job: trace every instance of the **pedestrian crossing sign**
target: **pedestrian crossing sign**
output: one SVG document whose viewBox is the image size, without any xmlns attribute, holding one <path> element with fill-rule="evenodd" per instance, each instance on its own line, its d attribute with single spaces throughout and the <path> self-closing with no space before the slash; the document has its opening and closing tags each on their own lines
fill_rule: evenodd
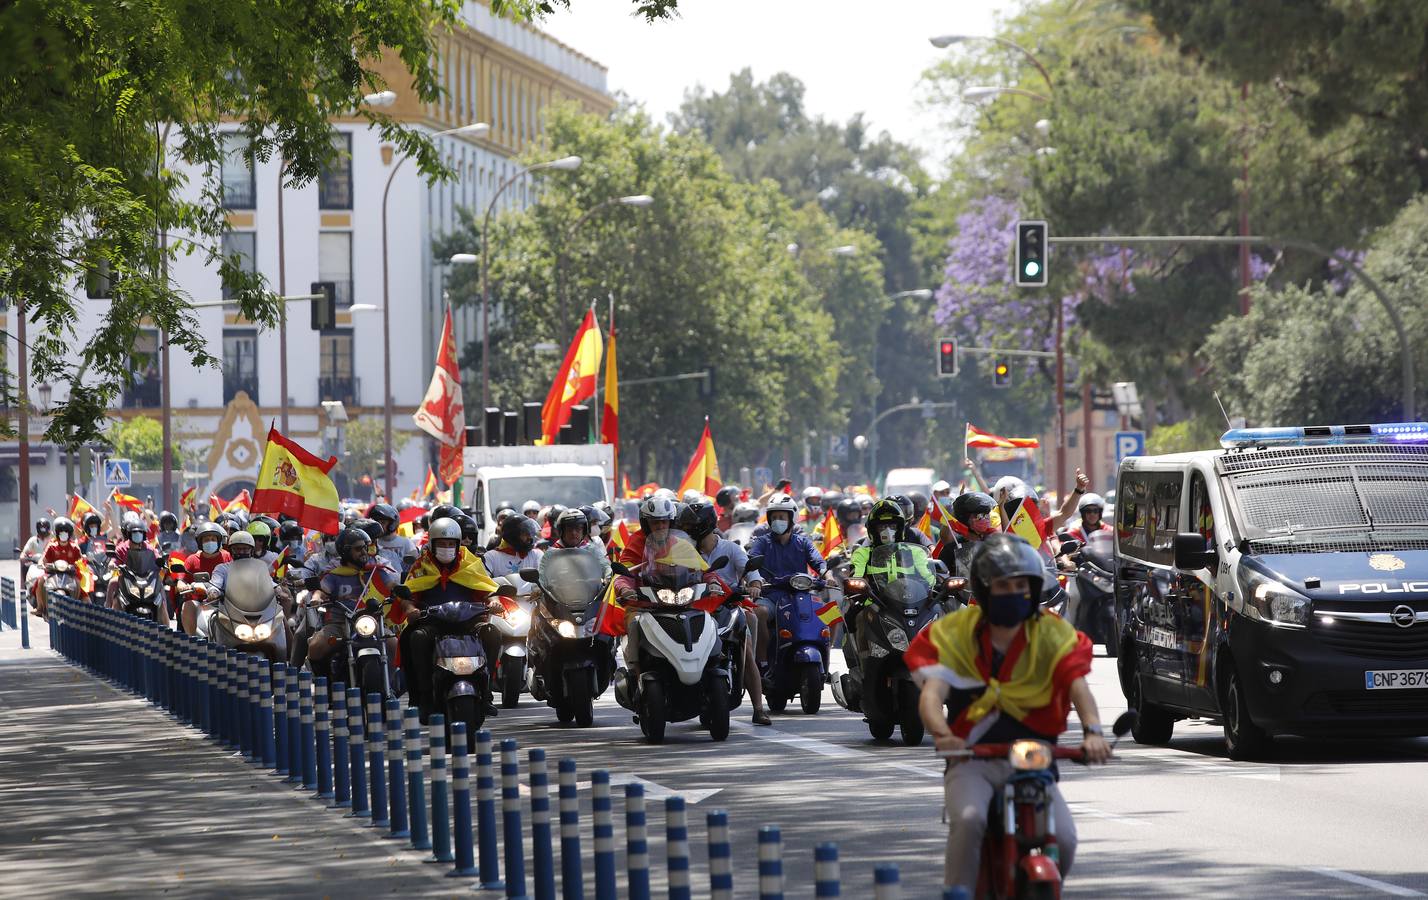
<svg viewBox="0 0 1428 900">
<path fill-rule="evenodd" d="M 103 475 L 104 487 L 111 488 L 129 487 L 132 483 L 132 471 L 131 460 L 127 459 L 112 458 L 105 461 Z"/>
</svg>

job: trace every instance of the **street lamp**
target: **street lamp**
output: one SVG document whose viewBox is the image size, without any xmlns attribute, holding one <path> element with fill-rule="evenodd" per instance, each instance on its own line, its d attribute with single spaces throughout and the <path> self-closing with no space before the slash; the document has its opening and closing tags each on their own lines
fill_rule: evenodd
<svg viewBox="0 0 1428 900">
<path fill-rule="evenodd" d="M 964 90 L 961 95 L 964 101 L 971 104 L 979 104 L 1003 94 L 1010 94 L 1029 97 L 1042 102 L 1050 102 L 1051 98 L 1047 95 L 1014 87 L 984 86 L 972 86 Z"/>
<path fill-rule="evenodd" d="M 878 411 L 878 392 L 872 396 L 872 415 L 867 437 L 859 434 L 858 439 L 862 439 L 866 445 L 870 443 L 874 447 L 871 457 L 872 464 L 876 464 L 877 423 L 880 419 Z M 889 301 L 907 298 L 925 301 L 931 299 L 934 293 L 931 289 L 903 290 L 888 296 L 884 300 Z M 872 371 L 874 382 L 878 377 L 878 351 L 880 343 L 875 325 L 872 344 Z M 876 479 L 876 471 L 869 471 L 869 477 Z"/>
<path fill-rule="evenodd" d="M 383 333 L 384 435 L 384 468 L 386 496 L 390 499 L 395 496 L 395 463 L 392 457 L 392 417 L 390 315 L 388 229 L 388 199 L 395 176 L 408 157 L 403 156 L 393 166 L 384 189 L 382 201 L 382 261 L 383 283 L 382 327 Z M 459 134 L 474 137 L 483 137 L 490 133 L 490 125 L 483 122 L 477 122 L 432 133 L 431 138 Z"/>
<path fill-rule="evenodd" d="M 1039 60 L 1027 49 L 1008 39 L 996 36 L 988 36 L 957 34 L 948 34 L 930 38 L 930 44 L 940 49 L 945 49 L 953 44 L 974 41 L 990 41 L 1014 50 L 1026 57 L 1037 70 L 1045 81 L 1049 89 L 1053 89 L 1052 82 L 1048 72 Z"/>
<path fill-rule="evenodd" d="M 545 170 L 572 171 L 579 168 L 583 161 L 580 156 L 573 155 L 530 165 L 520 170 L 501 183 L 489 203 L 484 215 L 481 233 L 481 269 L 482 291 L 481 323 L 482 357 L 482 416 L 489 405 L 489 245 L 488 236 L 491 216 L 502 193 L 514 182 L 528 174 Z"/>
<path fill-rule="evenodd" d="M 565 291 L 563 270 L 567 247 L 581 227 L 595 215 L 601 211 L 618 205 L 633 208 L 649 208 L 654 204 L 654 198 L 646 194 L 612 197 L 601 201 L 589 209 L 568 228 L 564 234 L 557 258 L 557 292 L 560 300 L 561 320 L 565 324 L 568 305 L 568 298 Z"/>
</svg>

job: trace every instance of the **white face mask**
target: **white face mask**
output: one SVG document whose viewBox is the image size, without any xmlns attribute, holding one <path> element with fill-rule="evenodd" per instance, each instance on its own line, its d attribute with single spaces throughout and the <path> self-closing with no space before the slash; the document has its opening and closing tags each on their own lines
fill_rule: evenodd
<svg viewBox="0 0 1428 900">
<path fill-rule="evenodd" d="M 890 543 L 894 541 L 896 534 L 896 529 L 889 527 L 881 530 L 880 535 L 883 543 Z"/>
<path fill-rule="evenodd" d="M 141 531 L 134 531 L 130 533 L 130 539 L 132 543 L 140 543 L 144 541 L 145 533 Z"/>
<path fill-rule="evenodd" d="M 99 527 L 91 525 L 88 529 L 89 536 L 97 536 L 99 532 Z"/>
<path fill-rule="evenodd" d="M 781 535 L 789 530 L 789 524 L 785 519 L 781 518 L 771 521 L 769 524 L 770 530 L 775 534 Z"/>
<path fill-rule="evenodd" d="M 440 562 L 447 563 L 454 561 L 456 554 L 456 548 L 452 547 L 439 547 L 434 550 L 436 559 Z"/>
<path fill-rule="evenodd" d="M 217 541 L 205 541 L 202 545 L 202 552 L 209 554 L 213 554 L 217 552 L 219 548 Z"/>
</svg>

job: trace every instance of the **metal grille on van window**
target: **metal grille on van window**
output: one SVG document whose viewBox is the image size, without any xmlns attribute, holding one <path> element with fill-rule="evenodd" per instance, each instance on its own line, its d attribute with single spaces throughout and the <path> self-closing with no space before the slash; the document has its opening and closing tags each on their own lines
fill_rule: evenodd
<svg viewBox="0 0 1428 900">
<path fill-rule="evenodd" d="M 1350 469 L 1346 466 L 1326 466 L 1295 470 L 1277 470 L 1236 476 L 1232 481 L 1246 524 L 1255 529 L 1273 533 L 1287 533 L 1303 529 L 1367 526 L 1355 489 Z"/>
<path fill-rule="evenodd" d="M 1248 543 L 1248 553 L 1258 555 L 1292 552 L 1292 553 L 1389 552 L 1416 550 L 1428 550 L 1428 539 L 1405 538 L 1396 540 L 1392 535 L 1375 535 L 1371 533 L 1349 533 L 1341 540 L 1302 543 L 1286 539 L 1282 540 L 1253 540 Z"/>
<path fill-rule="evenodd" d="M 1228 474 L 1263 469 L 1321 464 L 1374 463 L 1417 465 L 1428 466 L 1428 445 L 1334 445 L 1267 449 L 1260 451 L 1228 452 L 1217 458 L 1216 463 L 1221 472 Z"/>
<path fill-rule="evenodd" d="M 1400 524 L 1428 524 L 1428 468 L 1414 465 L 1358 465 L 1355 467 L 1359 481 L 1359 489 L 1376 526 Z"/>
</svg>

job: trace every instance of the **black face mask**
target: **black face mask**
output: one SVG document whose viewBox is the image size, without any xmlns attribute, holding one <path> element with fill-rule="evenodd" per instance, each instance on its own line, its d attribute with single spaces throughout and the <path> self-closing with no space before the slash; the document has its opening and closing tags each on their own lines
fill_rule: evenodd
<svg viewBox="0 0 1428 900">
<path fill-rule="evenodd" d="M 983 607 L 984 615 L 989 623 L 1003 627 L 1012 627 L 1027 619 L 1034 609 L 1035 600 L 1030 593 L 1011 592 L 1013 593 L 994 593 L 989 595 Z"/>
</svg>

